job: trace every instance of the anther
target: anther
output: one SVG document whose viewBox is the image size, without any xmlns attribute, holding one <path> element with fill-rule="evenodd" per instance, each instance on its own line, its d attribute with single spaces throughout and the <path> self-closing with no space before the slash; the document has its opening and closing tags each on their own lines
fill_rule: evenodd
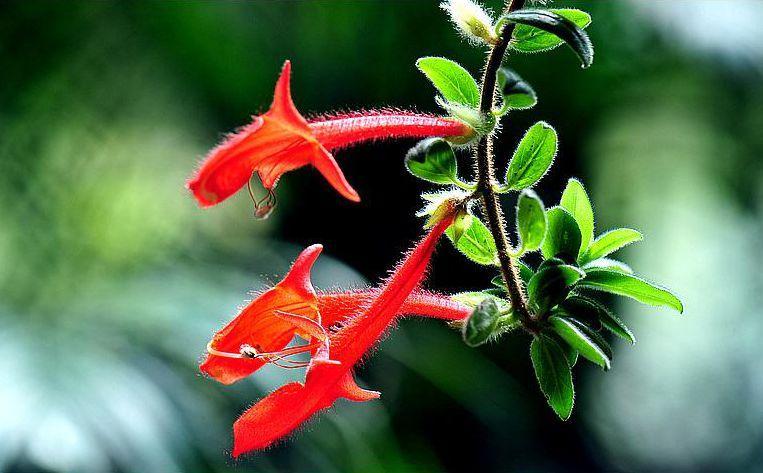
<svg viewBox="0 0 763 473">
<path fill-rule="evenodd" d="M 247 183 L 248 192 L 254 206 L 254 217 L 258 219 L 267 219 L 275 208 L 277 204 L 276 195 L 272 189 L 266 189 L 267 193 L 265 197 L 259 198 L 256 197 L 252 188 L 252 180 L 256 175 L 259 180 L 259 174 L 255 172 Z"/>
</svg>

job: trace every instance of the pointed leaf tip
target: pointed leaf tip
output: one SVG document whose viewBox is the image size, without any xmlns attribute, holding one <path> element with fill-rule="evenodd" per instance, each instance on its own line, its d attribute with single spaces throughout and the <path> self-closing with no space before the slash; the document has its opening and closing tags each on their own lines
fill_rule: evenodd
<svg viewBox="0 0 763 473">
<path fill-rule="evenodd" d="M 541 335 L 533 339 L 530 347 L 532 364 L 540 387 L 549 404 L 557 415 L 563 420 L 568 420 L 572 412 L 574 403 L 574 389 L 569 361 L 565 353 L 558 343 L 546 335 Z"/>
<path fill-rule="evenodd" d="M 590 24 L 590 15 L 579 10 L 571 9 L 555 9 L 549 10 L 527 9 L 514 11 L 503 16 L 503 19 L 519 24 L 515 30 L 512 41 L 512 48 L 524 52 L 537 52 L 550 50 L 564 42 L 571 48 L 581 61 L 583 69 L 592 66 L 594 55 L 594 49 L 591 40 L 583 29 Z M 546 34 L 538 34 L 539 29 Z"/>
</svg>

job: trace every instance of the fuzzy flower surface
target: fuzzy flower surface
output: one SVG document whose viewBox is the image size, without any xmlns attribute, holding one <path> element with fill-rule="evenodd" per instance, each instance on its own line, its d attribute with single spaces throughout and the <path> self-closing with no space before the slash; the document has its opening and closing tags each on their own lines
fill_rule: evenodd
<svg viewBox="0 0 763 473">
<path fill-rule="evenodd" d="M 201 207 L 211 207 L 223 201 L 248 184 L 253 174 L 257 173 L 264 187 L 271 191 L 284 173 L 306 166 L 315 167 L 336 191 L 351 201 L 359 201 L 360 197 L 347 180 L 331 152 L 357 143 L 392 138 L 419 138 L 431 136 L 461 138 L 474 136 L 474 130 L 466 124 L 456 119 L 399 110 L 383 110 L 354 112 L 329 116 L 308 121 L 298 111 L 292 99 L 290 86 L 291 64 L 286 61 L 276 85 L 273 101 L 267 113 L 254 117 L 252 122 L 226 138 L 209 153 L 194 175 L 186 184 Z"/>
<path fill-rule="evenodd" d="M 452 219 L 445 219 L 433 228 L 400 263 L 387 281 L 363 310 L 345 320 L 341 328 L 328 332 L 324 338 L 316 331 L 312 334 L 319 336 L 319 346 L 313 353 L 306 374 L 304 383 L 294 382 L 285 385 L 262 399 L 241 415 L 234 425 L 234 441 L 233 456 L 237 457 L 245 453 L 263 449 L 288 435 L 317 413 L 332 406 L 337 399 L 343 398 L 358 402 L 368 401 L 379 398 L 380 392 L 360 388 L 354 380 L 353 368 L 390 328 L 403 308 L 410 295 L 419 287 L 424 278 L 432 255 L 438 241 L 448 226 L 452 223 Z"/>
</svg>

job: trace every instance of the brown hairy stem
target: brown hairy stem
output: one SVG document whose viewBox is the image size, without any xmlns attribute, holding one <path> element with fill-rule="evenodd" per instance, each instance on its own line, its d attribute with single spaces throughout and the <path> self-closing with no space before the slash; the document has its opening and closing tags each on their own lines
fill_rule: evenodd
<svg viewBox="0 0 763 473">
<path fill-rule="evenodd" d="M 512 305 L 524 327 L 534 333 L 536 324 L 528 308 L 525 289 L 520 277 L 518 268 L 514 260 L 510 255 L 511 242 L 506 230 L 506 226 L 497 195 L 493 188 L 495 181 L 495 175 L 493 149 L 493 134 L 489 133 L 481 137 L 477 144 L 475 154 L 475 164 L 477 176 L 477 188 L 476 193 L 480 194 L 487 225 L 495 241 L 501 271 Z M 491 114 L 494 103 L 497 75 L 515 27 L 515 23 L 507 22 L 500 33 L 498 41 L 493 45 L 488 55 L 482 82 L 480 112 L 484 114 Z M 523 8 L 526 0 L 507 0 L 503 14 Z"/>
</svg>

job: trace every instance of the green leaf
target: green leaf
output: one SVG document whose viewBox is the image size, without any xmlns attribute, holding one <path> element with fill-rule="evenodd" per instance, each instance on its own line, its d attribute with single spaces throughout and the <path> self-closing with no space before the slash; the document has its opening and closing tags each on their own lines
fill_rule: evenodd
<svg viewBox="0 0 763 473">
<path fill-rule="evenodd" d="M 558 306 L 564 314 L 579 320 L 586 320 L 589 318 L 595 318 L 607 329 L 617 336 L 635 345 L 636 341 L 635 336 L 626 325 L 605 306 L 600 302 L 592 298 L 580 295 L 572 295 Z"/>
<path fill-rule="evenodd" d="M 503 18 L 518 24 L 514 31 L 511 43 L 512 49 L 522 52 L 539 52 L 551 50 L 565 42 L 569 45 L 580 59 L 584 68 L 588 67 L 593 63 L 594 50 L 590 39 L 583 29 L 591 23 L 591 16 L 583 11 L 572 9 L 553 9 L 549 10 L 520 10 L 507 14 Z"/>
<path fill-rule="evenodd" d="M 508 166 L 505 185 L 510 189 L 520 190 L 531 187 L 542 178 L 551 166 L 557 151 L 557 135 L 555 129 L 545 122 L 538 122 L 529 129 L 520 142 Z"/>
<path fill-rule="evenodd" d="M 608 310 L 605 310 L 600 317 L 603 326 L 617 336 L 629 342 L 633 345 L 636 343 L 636 338 L 632 331 L 616 316 Z"/>
<path fill-rule="evenodd" d="M 540 388 L 555 413 L 563 420 L 569 419 L 573 408 L 574 400 L 574 391 L 571 370 L 564 352 L 556 342 L 548 337 L 542 335 L 533 339 L 531 346 L 531 359 Z"/>
<path fill-rule="evenodd" d="M 555 257 L 559 257 L 569 262 L 575 262 L 580 250 L 582 238 L 580 229 L 574 217 L 565 209 L 561 207 L 553 207 L 547 210 L 547 218 L 548 222 L 546 236 L 541 248 L 544 257 L 548 259 Z"/>
<path fill-rule="evenodd" d="M 575 179 L 570 179 L 562 195 L 560 206 L 567 210 L 575 219 L 581 232 L 581 244 L 578 259 L 581 259 L 587 250 L 593 239 L 594 227 L 594 219 L 593 210 L 588 196 L 581 182 Z"/>
<path fill-rule="evenodd" d="M 578 351 L 578 353 L 587 359 L 599 365 L 606 370 L 610 370 L 611 358 L 607 355 L 607 351 L 591 333 L 592 331 L 573 319 L 552 316 L 548 320 L 551 326 L 557 334 Z"/>
<path fill-rule="evenodd" d="M 470 215 L 466 211 L 460 210 L 455 217 L 452 224 L 450 226 L 454 242 L 457 243 L 469 227 L 471 224 Z"/>
<path fill-rule="evenodd" d="M 521 252 L 538 250 L 542 243 L 546 233 L 547 222 L 545 210 L 542 202 L 535 192 L 531 190 L 523 190 L 519 197 L 517 205 L 517 226 L 521 241 Z"/>
<path fill-rule="evenodd" d="M 569 265 L 560 265 L 556 266 L 552 266 L 541 269 L 532 277 L 527 287 L 528 296 L 531 303 L 537 306 L 539 314 L 543 314 L 549 309 L 565 299 L 571 288 L 576 282 L 585 276 L 585 273 L 576 267 Z"/>
<path fill-rule="evenodd" d="M 543 334 L 547 336 L 554 339 L 564 353 L 570 367 L 571 369 L 576 365 L 578 358 L 579 354 L 577 350 L 572 347 L 560 337 L 555 333 L 550 331 Z"/>
<path fill-rule="evenodd" d="M 552 311 L 552 315 L 563 317 L 570 317 L 582 322 L 590 327 L 598 330 L 602 325 L 600 318 L 600 311 L 598 306 L 579 296 L 572 295 L 563 301 Z"/>
<path fill-rule="evenodd" d="M 508 68 L 500 68 L 497 73 L 497 79 L 500 91 L 503 98 L 503 107 L 510 109 L 529 109 L 537 104 L 537 95 L 533 88 L 520 76 L 514 71 Z"/>
<path fill-rule="evenodd" d="M 511 313 L 512 308 L 508 301 L 505 300 L 490 293 L 482 291 L 470 291 L 456 294 L 451 296 L 454 301 L 459 302 L 475 309 L 481 303 L 486 300 L 491 300 L 495 302 L 502 314 L 506 314 Z"/>
<path fill-rule="evenodd" d="M 530 281 L 534 274 L 533 270 L 523 262 L 519 260 L 515 260 L 519 270 L 520 277 L 526 284 Z"/>
<path fill-rule="evenodd" d="M 643 240 L 643 235 L 636 230 L 625 228 L 622 228 L 609 231 L 597 237 L 592 243 L 584 257 L 584 262 L 592 261 L 606 256 L 632 243 Z"/>
<path fill-rule="evenodd" d="M 680 300 L 667 289 L 651 283 L 632 275 L 606 269 L 593 269 L 587 273 L 585 278 L 577 283 L 581 286 L 631 298 L 648 305 L 673 308 L 680 313 L 683 313 L 683 306 Z"/>
<path fill-rule="evenodd" d="M 600 258 L 586 263 L 581 267 L 586 271 L 593 269 L 608 269 L 621 272 L 628 274 L 633 274 L 632 268 L 628 265 L 620 261 L 612 259 L 606 258 Z"/>
<path fill-rule="evenodd" d="M 466 345 L 472 347 L 476 347 L 485 343 L 491 339 L 495 333 L 498 327 L 501 314 L 498 306 L 494 300 L 490 299 L 485 299 L 479 304 L 468 318 L 462 329 L 462 336 Z"/>
<path fill-rule="evenodd" d="M 405 165 L 409 172 L 413 175 L 427 181 L 439 184 L 454 184 L 459 182 L 457 175 L 457 164 L 455 154 L 450 144 L 441 138 L 430 138 L 422 141 L 409 150 L 405 158 Z"/>
<path fill-rule="evenodd" d="M 457 63 L 449 59 L 438 57 L 425 57 L 419 59 L 416 63 L 417 67 L 422 71 L 438 90 L 442 96 L 449 102 L 453 102 L 475 108 L 479 106 L 480 96 L 479 88 L 476 81 L 469 72 Z"/>
<path fill-rule="evenodd" d="M 446 234 L 451 240 L 456 248 L 464 254 L 468 258 L 476 263 L 484 265 L 491 265 L 495 263 L 497 256 L 497 251 L 495 243 L 489 230 L 478 218 L 469 215 L 470 222 L 468 227 L 456 242 L 453 226 L 446 230 Z"/>
<path fill-rule="evenodd" d="M 518 259 L 513 259 L 518 269 L 520 277 L 525 284 L 528 284 L 534 274 L 534 271 L 522 261 Z M 505 292 L 508 292 L 504 281 L 502 275 L 499 274 L 491 280 L 491 284 L 501 289 Z"/>
</svg>

